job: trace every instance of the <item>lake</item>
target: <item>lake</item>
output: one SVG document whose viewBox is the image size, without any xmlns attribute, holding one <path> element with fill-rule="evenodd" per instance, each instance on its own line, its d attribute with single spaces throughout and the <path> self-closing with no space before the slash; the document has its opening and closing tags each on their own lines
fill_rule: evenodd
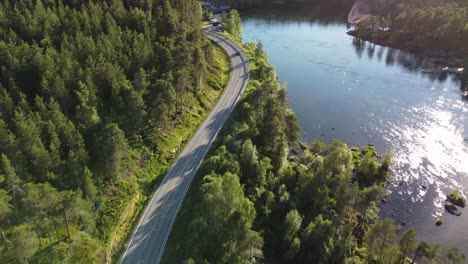
<svg viewBox="0 0 468 264">
<path fill-rule="evenodd" d="M 388 189 L 387 203 L 381 204 L 382 217 L 392 217 L 398 224 L 404 222 L 416 228 L 419 239 L 443 243 L 444 247 L 455 246 L 468 254 L 468 209 L 462 209 L 462 216 L 457 217 L 445 212 L 444 203 L 447 193 L 454 189 L 459 189 L 468 194 L 468 103 L 459 81 L 452 76 L 421 73 L 428 60 L 410 53 L 357 40 L 347 34 L 346 13 L 338 14 L 332 9 L 321 9 L 306 5 L 284 6 L 280 5 L 256 9 L 241 13 L 243 20 L 243 42 L 261 42 L 268 53 L 270 61 L 276 68 L 280 82 L 287 82 L 290 102 L 300 122 L 302 139 L 308 142 L 321 138 L 327 141 L 337 137 L 352 146 L 363 146 L 373 143 L 379 152 L 391 151 L 394 158 L 392 173 Z M 437 228 L 434 223 L 438 219 L 443 219 L 443 225 Z"/>
</svg>

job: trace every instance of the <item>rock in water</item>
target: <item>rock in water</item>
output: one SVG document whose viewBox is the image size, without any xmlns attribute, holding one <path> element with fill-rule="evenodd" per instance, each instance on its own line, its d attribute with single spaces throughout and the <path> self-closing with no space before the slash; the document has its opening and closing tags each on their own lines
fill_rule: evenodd
<svg viewBox="0 0 468 264">
<path fill-rule="evenodd" d="M 437 225 L 435 226 L 441 226 L 442 224 L 442 220 L 440 219 L 438 219 L 435 224 Z"/>
<path fill-rule="evenodd" d="M 450 213 L 454 215 L 459 216 L 462 214 L 458 209 L 457 206 L 450 202 L 447 202 L 445 205 L 445 209 Z"/>
<path fill-rule="evenodd" d="M 467 202 L 465 197 L 463 195 L 459 190 L 454 190 L 453 192 L 447 195 L 447 197 L 452 203 L 461 207 L 465 207 Z"/>
</svg>

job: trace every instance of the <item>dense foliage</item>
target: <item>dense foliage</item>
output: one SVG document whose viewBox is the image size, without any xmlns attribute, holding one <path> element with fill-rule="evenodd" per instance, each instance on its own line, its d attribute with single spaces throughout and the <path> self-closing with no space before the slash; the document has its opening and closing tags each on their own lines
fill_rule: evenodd
<svg viewBox="0 0 468 264">
<path fill-rule="evenodd" d="M 10 1 L 0 1 L 0 232 L 0 263 L 34 262 L 45 263 L 85 263 L 104 262 L 111 249 L 118 222 L 129 201 L 137 202 L 142 191 L 152 192 L 155 173 L 143 179 L 135 171 L 142 171 L 149 161 L 168 161 L 175 156 L 177 150 L 167 149 L 172 131 L 183 124 L 196 124 L 217 98 L 207 95 L 209 89 L 221 90 L 222 71 L 211 67 L 215 57 L 214 49 L 201 30 L 201 8 L 196 0 L 112 1 L 64 1 L 56 0 Z M 215 72 L 219 81 L 207 78 Z"/>
<path fill-rule="evenodd" d="M 380 156 L 372 145 L 361 149 L 349 147 L 337 139 L 328 144 L 318 141 L 309 146 L 298 142 L 298 124 L 288 104 L 285 87 L 278 84 L 275 73 L 260 45 L 251 43 L 244 46 L 248 53 L 252 68 L 250 83 L 233 116 L 203 164 L 175 225 L 165 256 L 166 262 L 173 263 L 267 263 L 403 263 L 431 261 L 443 262 L 438 257 L 439 246 L 417 241 L 413 228 L 401 234 L 392 219 L 378 220 L 379 204 L 391 162 L 391 155 Z M 465 257 L 453 248 L 453 256 L 448 259 L 457 263 Z"/>
<path fill-rule="evenodd" d="M 229 2 L 235 7 L 248 9 L 260 5 L 267 5 L 278 1 L 283 4 L 294 3 L 305 3 L 316 4 L 316 9 L 326 6 L 334 8 L 337 14 L 341 14 L 342 11 L 349 12 L 354 3 L 360 2 L 369 8 L 371 17 L 358 25 L 359 32 L 354 35 L 383 44 L 409 49 L 442 49 L 456 55 L 468 56 L 468 49 L 466 44 L 468 40 L 468 0 L 360 0 L 356 1 L 340 0 L 304 0 L 300 1 L 290 0 L 279 1 L 265 0 L 234 0 Z M 227 2 L 222 0 L 212 0 L 212 2 L 220 4 Z"/>
<path fill-rule="evenodd" d="M 233 9 L 227 14 L 225 12 L 223 15 L 222 22 L 224 31 L 225 31 L 231 35 L 231 37 L 238 41 L 242 40 L 241 39 L 242 31 L 242 22 L 239 14 L 237 10 Z"/>
<path fill-rule="evenodd" d="M 359 25 L 359 29 L 367 34 L 374 34 L 373 38 L 392 43 L 399 43 L 411 48 L 422 48 L 443 49 L 449 52 L 466 56 L 468 55 L 468 51 L 466 43 L 468 42 L 468 1 L 464 0 L 398 0 L 378 0 L 374 1 L 368 1 L 373 17 Z"/>
</svg>

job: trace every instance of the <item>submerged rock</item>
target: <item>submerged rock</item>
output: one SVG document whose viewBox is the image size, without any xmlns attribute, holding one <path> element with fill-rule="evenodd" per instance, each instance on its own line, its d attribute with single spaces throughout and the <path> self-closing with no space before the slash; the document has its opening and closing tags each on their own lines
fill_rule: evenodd
<svg viewBox="0 0 468 264">
<path fill-rule="evenodd" d="M 450 213 L 454 215 L 459 216 L 462 214 L 458 209 L 457 206 L 450 202 L 447 202 L 445 205 L 445 209 Z"/>
</svg>

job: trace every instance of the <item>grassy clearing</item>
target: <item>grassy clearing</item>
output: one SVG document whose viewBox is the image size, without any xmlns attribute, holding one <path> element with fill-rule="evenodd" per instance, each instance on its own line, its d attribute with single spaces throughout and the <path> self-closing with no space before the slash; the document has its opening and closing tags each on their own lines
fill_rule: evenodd
<svg viewBox="0 0 468 264">
<path fill-rule="evenodd" d="M 209 72 L 206 78 L 205 84 L 198 93 L 200 99 L 193 102 L 193 106 L 189 113 L 182 118 L 179 125 L 177 126 L 164 137 L 160 145 L 159 155 L 152 155 L 147 158 L 140 167 L 135 168 L 134 172 L 140 192 L 127 202 L 125 208 L 122 210 L 118 224 L 111 236 L 108 246 L 108 250 L 112 257 L 112 262 L 117 264 L 126 247 L 135 225 L 138 220 L 141 213 L 157 189 L 167 171 L 185 145 L 195 133 L 216 104 L 228 82 L 230 77 L 231 69 L 230 59 L 221 47 L 214 45 L 213 54 L 214 62 L 209 68 Z M 128 181 L 130 181 L 135 178 L 129 178 Z"/>
</svg>

